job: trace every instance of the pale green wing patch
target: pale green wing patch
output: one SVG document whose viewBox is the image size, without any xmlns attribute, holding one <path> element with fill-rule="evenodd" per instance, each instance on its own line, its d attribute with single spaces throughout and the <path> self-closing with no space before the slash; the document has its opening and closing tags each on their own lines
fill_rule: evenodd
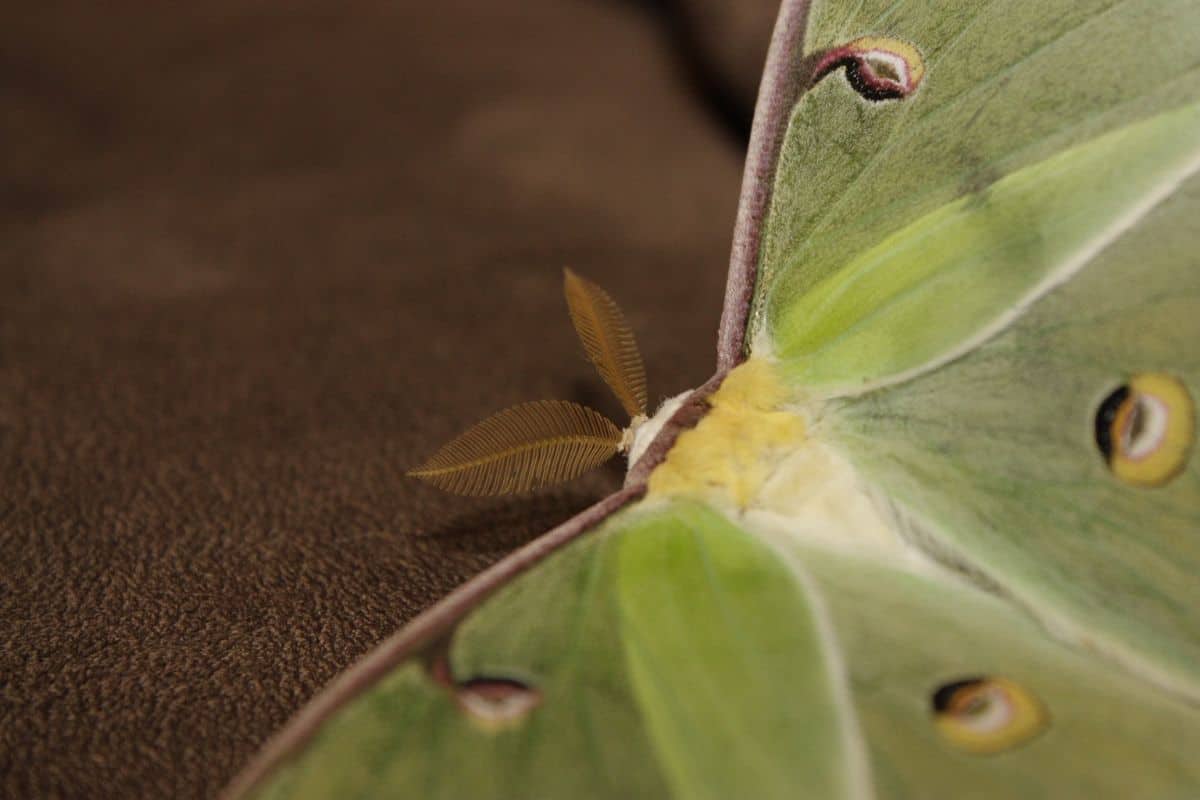
<svg viewBox="0 0 1200 800">
<path fill-rule="evenodd" d="M 1123 482 L 1109 470 L 1096 442 L 1096 418 L 1107 395 L 1135 375 L 1150 372 L 1172 375 L 1200 398 L 1200 180 L 1195 177 L 1071 281 L 1048 294 L 1007 331 L 961 359 L 911 381 L 827 406 L 822 434 L 846 450 L 859 470 L 903 511 L 922 547 L 987 575 L 1061 637 L 1116 660 L 1197 700 L 1200 696 L 1200 462 L 1194 451 L 1180 473 L 1162 487 L 1148 488 Z"/>
<path fill-rule="evenodd" d="M 881 564 L 808 549 L 799 556 L 822 591 L 844 653 L 858 716 L 867 740 L 879 798 L 1055 799 L 1060 798 L 1184 798 L 1200 794 L 1200 710 L 1092 656 L 1053 641 L 1029 618 L 1010 603 L 960 583 L 896 571 Z M 1031 694 L 1044 709 L 1047 726 L 1026 741 L 990 755 L 965 752 L 946 741 L 935 725 L 932 699 L 938 689 L 967 678 L 1005 678 Z"/>
<path fill-rule="evenodd" d="M 861 797 L 869 795 L 869 778 L 854 720 L 845 716 L 846 696 L 838 689 L 837 661 L 826 651 L 834 646 L 804 588 L 775 553 L 704 506 L 679 503 L 636 524 L 622 545 L 621 603 L 627 660 L 651 732 L 677 798 L 732 798 Z"/>
<path fill-rule="evenodd" d="M 865 2 L 813 4 L 805 52 L 816 55 L 864 35 L 884 35 L 906 41 L 922 52 L 926 74 L 918 90 L 906 99 L 872 102 L 861 99 L 840 72 L 825 76 L 798 101 L 787 126 L 764 227 L 751 335 L 784 360 L 789 375 L 824 394 L 898 376 L 945 357 L 1004 322 L 1018 304 L 1124 221 L 1163 188 L 1150 174 L 1179 176 L 1192 161 L 1182 154 L 1197 136 L 1191 122 L 1161 116 L 1200 99 L 1200 12 L 1191 0 L 1157 2 L 1052 0 L 1043 3 Z M 1121 150 L 1121 135 L 1142 141 L 1141 157 Z M 1161 148 L 1157 133 L 1178 136 L 1171 152 Z M 1085 168 L 1088 155 L 1105 165 L 1101 173 Z M 1056 173 L 1075 159 L 1076 170 Z"/>
<path fill-rule="evenodd" d="M 253 796 L 276 798 L 418 797 L 423 798 L 593 798 L 860 797 L 864 788 L 863 761 L 846 752 L 862 744 L 845 734 L 849 705 L 828 668 L 826 645 L 802 587 L 774 552 L 712 511 L 675 503 L 652 510 L 628 508 L 504 588 L 463 621 L 446 645 L 395 669 L 335 712 L 301 750 L 284 760 Z M 482 719 L 463 704 L 465 698 L 504 719 Z M 511 716 L 504 713 L 513 697 L 531 699 Z"/>
<path fill-rule="evenodd" d="M 1131 228 L 1200 167 L 1200 105 L 1193 105 L 1124 127 L 1004 177 L 985 190 L 943 206 L 884 239 L 778 312 L 772 329 L 774 349 L 790 380 L 806 387 L 828 387 L 827 391 L 858 391 L 881 379 L 899 380 L 912 371 L 929 369 L 969 350 L 1007 324 L 1050 288 L 1069 279 L 1101 250 Z"/>
</svg>

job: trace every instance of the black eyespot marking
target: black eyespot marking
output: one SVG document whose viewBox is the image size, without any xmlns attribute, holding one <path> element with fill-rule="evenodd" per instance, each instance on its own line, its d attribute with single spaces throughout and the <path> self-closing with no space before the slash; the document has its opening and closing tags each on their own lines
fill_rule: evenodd
<svg viewBox="0 0 1200 800">
<path fill-rule="evenodd" d="M 1131 389 L 1126 385 L 1122 385 L 1110 393 L 1102 402 L 1095 415 L 1094 432 L 1096 444 L 1106 462 L 1111 462 L 1113 454 L 1113 445 L 1112 428 L 1118 412 L 1128 398 Z"/>
<path fill-rule="evenodd" d="M 980 677 L 971 677 L 945 684 L 939 687 L 933 694 L 931 698 L 934 713 L 946 712 L 950 706 L 951 699 L 961 690 L 980 683 L 986 679 Z"/>
</svg>

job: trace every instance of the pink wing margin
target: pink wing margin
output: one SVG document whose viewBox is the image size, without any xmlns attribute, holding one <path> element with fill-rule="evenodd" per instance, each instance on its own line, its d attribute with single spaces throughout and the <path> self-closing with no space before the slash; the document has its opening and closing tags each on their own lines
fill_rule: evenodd
<svg viewBox="0 0 1200 800">
<path fill-rule="evenodd" d="M 790 110 L 810 81 L 801 58 L 810 0 L 783 0 L 774 30 L 759 91 L 742 182 L 724 304 L 719 331 L 716 375 L 689 395 L 630 471 L 624 487 L 533 541 L 475 577 L 381 643 L 374 650 L 340 674 L 285 725 L 223 791 L 221 796 L 230 800 L 245 795 L 306 744 L 326 720 L 349 701 L 406 660 L 444 638 L 469 613 L 500 588 L 644 495 L 649 474 L 664 459 L 680 432 L 693 427 L 707 410 L 706 398 L 716 390 L 728 372 L 745 359 L 746 331 L 755 284 L 763 221 L 771 199 L 772 181 Z"/>
<path fill-rule="evenodd" d="M 799 97 L 810 86 L 812 69 L 804 65 L 803 46 L 811 0 L 783 1 L 775 25 L 758 94 L 738 205 L 725 297 L 718 338 L 718 374 L 726 373 L 745 358 L 745 340 L 757 274 L 763 222 L 770 204 L 775 172 L 790 113 Z"/>
</svg>

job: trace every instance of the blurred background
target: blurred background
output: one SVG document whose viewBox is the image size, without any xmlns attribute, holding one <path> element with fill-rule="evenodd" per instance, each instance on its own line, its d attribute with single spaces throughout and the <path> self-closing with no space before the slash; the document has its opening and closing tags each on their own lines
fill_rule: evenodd
<svg viewBox="0 0 1200 800">
<path fill-rule="evenodd" d="M 526 399 L 575 399 L 622 418 L 574 339 L 560 290 L 563 265 L 604 286 L 622 305 L 643 347 L 652 404 L 709 378 L 751 107 L 778 0 L 516 0 L 506 3 L 351 0 L 216 0 L 201 4 L 45 2 L 6 9 L 0 27 L 0 724 L 0 796 L 211 798 L 278 727 L 340 670 L 465 579 L 619 486 L 622 464 L 530 497 L 464 501 L 402 477 L 404 470 L 486 414 Z"/>
</svg>

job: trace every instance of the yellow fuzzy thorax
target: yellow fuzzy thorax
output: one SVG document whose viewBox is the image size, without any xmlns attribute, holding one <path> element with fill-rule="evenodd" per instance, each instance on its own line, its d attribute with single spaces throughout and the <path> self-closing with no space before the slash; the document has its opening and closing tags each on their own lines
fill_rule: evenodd
<svg viewBox="0 0 1200 800">
<path fill-rule="evenodd" d="M 771 365 L 763 359 L 750 359 L 730 372 L 715 393 L 708 398 L 711 409 L 693 429 L 681 433 L 664 461 L 650 474 L 648 494 L 661 496 L 725 494 L 739 509 L 744 509 L 759 492 L 780 461 L 806 439 L 803 418 L 783 406 L 792 396 Z"/>
</svg>

